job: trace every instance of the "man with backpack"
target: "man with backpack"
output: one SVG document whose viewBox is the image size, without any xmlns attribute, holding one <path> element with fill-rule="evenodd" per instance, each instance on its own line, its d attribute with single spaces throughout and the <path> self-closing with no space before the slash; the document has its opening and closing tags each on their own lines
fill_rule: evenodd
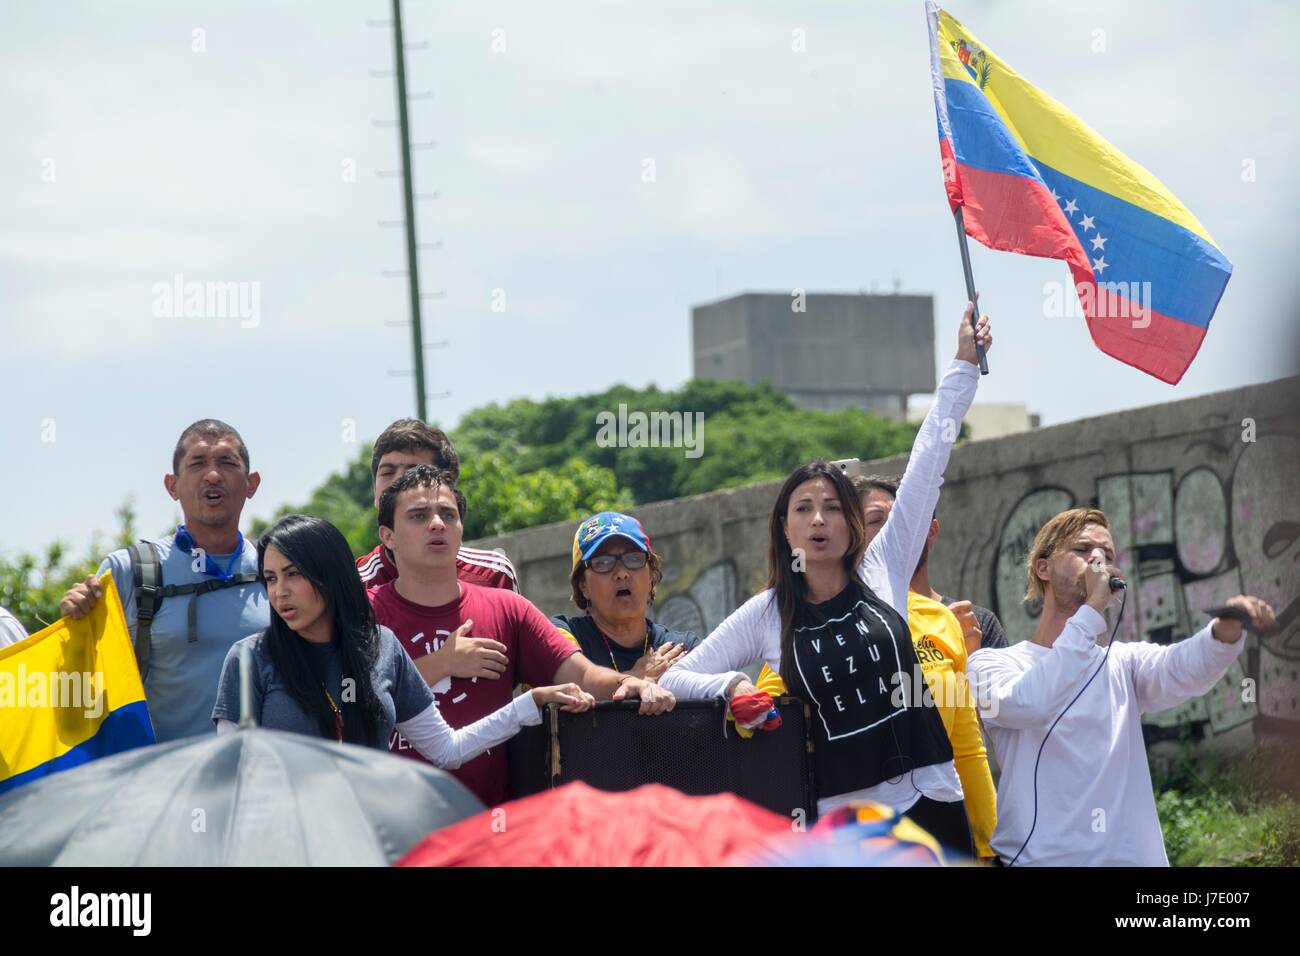
<svg viewBox="0 0 1300 956">
<path fill-rule="evenodd" d="M 207 418 L 190 425 L 181 435 L 173 452 L 172 473 L 163 478 L 168 494 L 179 503 L 184 520 L 174 534 L 113 552 L 102 561 L 95 575 L 70 588 L 60 604 L 60 613 L 78 620 L 103 596 L 97 578 L 110 569 L 122 601 L 144 683 L 148 706 L 158 743 L 212 731 L 211 716 L 222 666 L 230 645 L 269 626 L 269 607 L 264 586 L 257 576 L 257 548 L 240 534 L 239 521 L 245 502 L 255 494 L 261 475 L 251 471 L 248 451 L 237 431 L 223 422 Z"/>
</svg>

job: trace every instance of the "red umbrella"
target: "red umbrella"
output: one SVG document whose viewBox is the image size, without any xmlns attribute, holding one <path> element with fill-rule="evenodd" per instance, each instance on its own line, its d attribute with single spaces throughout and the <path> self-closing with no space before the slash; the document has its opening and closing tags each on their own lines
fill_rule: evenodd
<svg viewBox="0 0 1300 956">
<path fill-rule="evenodd" d="M 396 864 L 400 866 L 718 866 L 731 856 L 761 849 L 770 836 L 791 833 L 791 820 L 728 793 L 695 798 L 659 784 L 645 785 L 628 792 L 599 791 L 577 781 L 550 791 L 507 803 L 430 834 Z"/>
</svg>

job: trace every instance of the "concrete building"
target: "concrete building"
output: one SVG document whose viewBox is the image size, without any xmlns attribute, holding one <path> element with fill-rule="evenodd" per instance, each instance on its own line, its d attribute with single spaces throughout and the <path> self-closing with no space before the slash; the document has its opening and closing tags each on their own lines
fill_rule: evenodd
<svg viewBox="0 0 1300 956">
<path fill-rule="evenodd" d="M 933 298 L 927 295 L 747 293 L 692 308 L 693 376 L 702 378 L 753 383 L 768 382 L 803 407 L 831 410 L 857 407 L 901 420 L 906 416 L 908 395 L 932 393 L 936 387 Z"/>
</svg>

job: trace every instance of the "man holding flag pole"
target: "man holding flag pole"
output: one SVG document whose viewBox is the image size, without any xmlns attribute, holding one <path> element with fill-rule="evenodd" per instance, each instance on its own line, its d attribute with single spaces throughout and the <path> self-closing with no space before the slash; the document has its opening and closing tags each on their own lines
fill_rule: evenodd
<svg viewBox="0 0 1300 956">
<path fill-rule="evenodd" d="M 993 249 L 1062 260 L 1069 266 L 1094 343 L 1104 352 L 1163 381 L 1176 385 L 1195 357 L 1233 269 L 1196 217 L 1151 173 L 1121 153 L 1053 98 L 1027 82 L 937 4 L 926 2 L 932 77 L 945 187 L 957 224 L 969 296 L 974 297 L 966 235 Z"/>
</svg>

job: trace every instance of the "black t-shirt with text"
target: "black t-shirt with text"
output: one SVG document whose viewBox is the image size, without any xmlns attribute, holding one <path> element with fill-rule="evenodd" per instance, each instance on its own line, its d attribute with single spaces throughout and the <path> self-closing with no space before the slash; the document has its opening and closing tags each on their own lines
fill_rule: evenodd
<svg viewBox="0 0 1300 956">
<path fill-rule="evenodd" d="M 804 605 L 796 618 L 793 642 L 795 689 L 814 704 L 813 727 L 819 798 L 864 789 L 919 768 L 952 760 L 951 746 L 937 708 L 924 705 L 924 688 L 912 687 L 922 678 L 906 621 L 859 580 L 853 580 L 836 597 L 820 604 Z"/>
</svg>

